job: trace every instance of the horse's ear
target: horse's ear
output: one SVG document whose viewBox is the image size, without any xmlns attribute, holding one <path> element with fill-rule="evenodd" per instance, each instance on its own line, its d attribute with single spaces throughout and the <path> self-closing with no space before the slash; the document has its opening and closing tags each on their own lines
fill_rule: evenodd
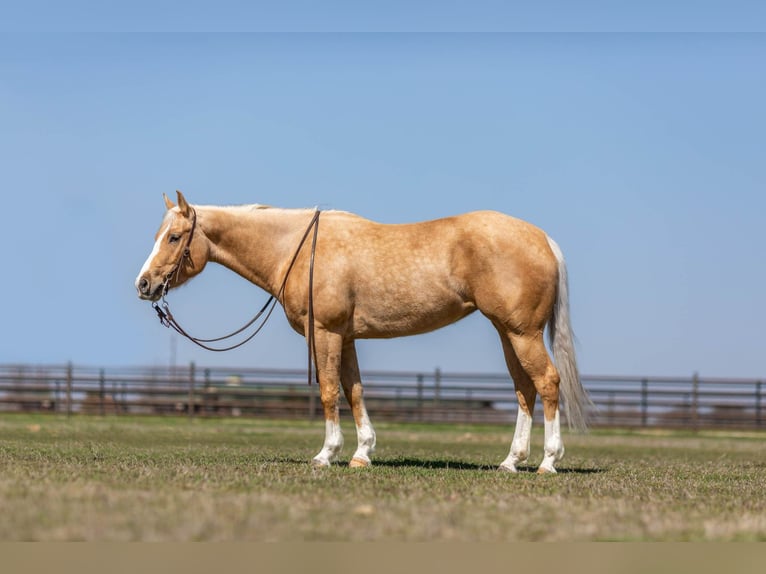
<svg viewBox="0 0 766 574">
<path fill-rule="evenodd" d="M 163 193 L 163 197 L 167 210 L 169 210 L 176 206 L 174 204 L 165 193 Z"/>
<path fill-rule="evenodd" d="M 179 209 L 182 215 L 186 217 L 190 215 L 191 211 L 190 207 L 184 196 L 181 191 L 177 190 L 177 196 Z"/>
</svg>

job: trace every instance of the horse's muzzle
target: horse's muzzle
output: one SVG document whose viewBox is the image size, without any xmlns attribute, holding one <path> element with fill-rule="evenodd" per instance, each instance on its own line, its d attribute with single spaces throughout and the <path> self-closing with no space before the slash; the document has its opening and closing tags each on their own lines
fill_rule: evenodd
<svg viewBox="0 0 766 574">
<path fill-rule="evenodd" d="M 146 276 L 142 276 L 137 280 L 135 285 L 139 296 L 141 299 L 155 301 L 159 300 L 161 296 L 163 286 L 160 284 L 155 288 L 153 290 L 151 282 Z"/>
</svg>

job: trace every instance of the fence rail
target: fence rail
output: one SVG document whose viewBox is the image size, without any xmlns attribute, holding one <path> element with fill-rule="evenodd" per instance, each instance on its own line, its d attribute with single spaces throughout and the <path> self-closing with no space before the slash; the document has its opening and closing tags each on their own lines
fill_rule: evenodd
<svg viewBox="0 0 766 574">
<path fill-rule="evenodd" d="M 193 364 L 178 368 L 156 367 L 98 368 L 72 365 L 0 365 L 0 412 L 33 411 L 67 414 L 119 415 L 124 414 L 161 414 L 190 416 L 239 416 L 316 418 L 322 414 L 316 385 L 307 386 L 304 370 L 201 368 Z M 750 379 L 702 378 L 695 375 L 686 378 L 583 376 L 583 382 L 594 403 L 591 419 L 593 426 L 698 428 L 766 428 L 763 381 Z M 373 371 L 363 373 L 367 406 L 373 419 L 399 421 L 512 423 L 515 419 L 516 397 L 508 376 L 503 374 L 444 373 L 437 369 L 430 372 L 391 372 Z M 542 409 L 537 408 L 536 417 L 541 417 Z"/>
</svg>

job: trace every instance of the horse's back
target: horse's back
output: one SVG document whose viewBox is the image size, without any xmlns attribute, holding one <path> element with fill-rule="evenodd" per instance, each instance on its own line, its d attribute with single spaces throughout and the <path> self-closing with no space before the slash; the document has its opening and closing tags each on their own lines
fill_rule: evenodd
<svg viewBox="0 0 766 574">
<path fill-rule="evenodd" d="M 395 244 L 402 241 L 421 241 L 449 243 L 451 241 L 476 241 L 480 242 L 490 240 L 505 242 L 514 242 L 518 244 L 545 244 L 546 233 L 536 226 L 524 220 L 497 211 L 485 210 L 471 212 L 430 220 L 411 223 L 380 223 L 349 212 L 330 212 L 334 229 L 345 233 L 350 232 L 366 241 L 371 241 L 379 247 L 378 243 Z"/>
<path fill-rule="evenodd" d="M 555 261 L 542 230 L 523 220 L 494 211 L 478 211 L 418 223 L 382 224 L 348 213 L 334 213 L 324 228 L 324 237 L 330 244 L 326 254 L 333 262 L 332 285 L 345 291 L 335 294 L 355 308 L 355 330 L 358 336 L 395 336 L 405 331 L 412 333 L 428 331 L 448 324 L 477 309 L 508 308 L 520 297 L 540 299 L 540 290 L 550 292 L 550 287 L 555 284 Z"/>
<path fill-rule="evenodd" d="M 474 211 L 458 215 L 414 223 L 392 224 L 379 223 L 348 212 L 335 212 L 324 233 L 329 234 L 333 247 L 333 255 L 355 262 L 361 271 L 367 270 L 379 277 L 408 269 L 421 276 L 454 275 L 465 267 L 465 275 L 504 267 L 523 268 L 529 272 L 541 267 L 544 272 L 556 268 L 556 261 L 543 230 L 527 221 L 496 211 Z"/>
</svg>

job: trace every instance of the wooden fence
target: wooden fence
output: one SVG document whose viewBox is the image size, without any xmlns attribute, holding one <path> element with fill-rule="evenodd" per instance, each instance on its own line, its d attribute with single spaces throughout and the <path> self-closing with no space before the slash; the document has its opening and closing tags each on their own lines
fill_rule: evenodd
<svg viewBox="0 0 766 574">
<path fill-rule="evenodd" d="M 116 415 L 160 414 L 189 416 L 247 416 L 281 418 L 317 418 L 322 414 L 316 385 L 307 385 L 304 370 L 203 368 L 191 364 L 184 367 L 95 368 L 67 365 L 0 365 L 0 412 L 31 411 L 67 414 Z M 765 428 L 763 386 L 760 380 L 695 377 L 685 378 L 583 376 L 583 382 L 594 403 L 591 420 L 593 426 L 614 427 L 721 428 Z M 373 420 L 437 422 L 473 422 L 509 424 L 515 420 L 516 398 L 511 382 L 506 374 L 443 373 L 439 369 L 429 372 L 363 372 L 367 406 Z M 535 418 L 542 417 L 542 409 L 538 407 Z"/>
</svg>

